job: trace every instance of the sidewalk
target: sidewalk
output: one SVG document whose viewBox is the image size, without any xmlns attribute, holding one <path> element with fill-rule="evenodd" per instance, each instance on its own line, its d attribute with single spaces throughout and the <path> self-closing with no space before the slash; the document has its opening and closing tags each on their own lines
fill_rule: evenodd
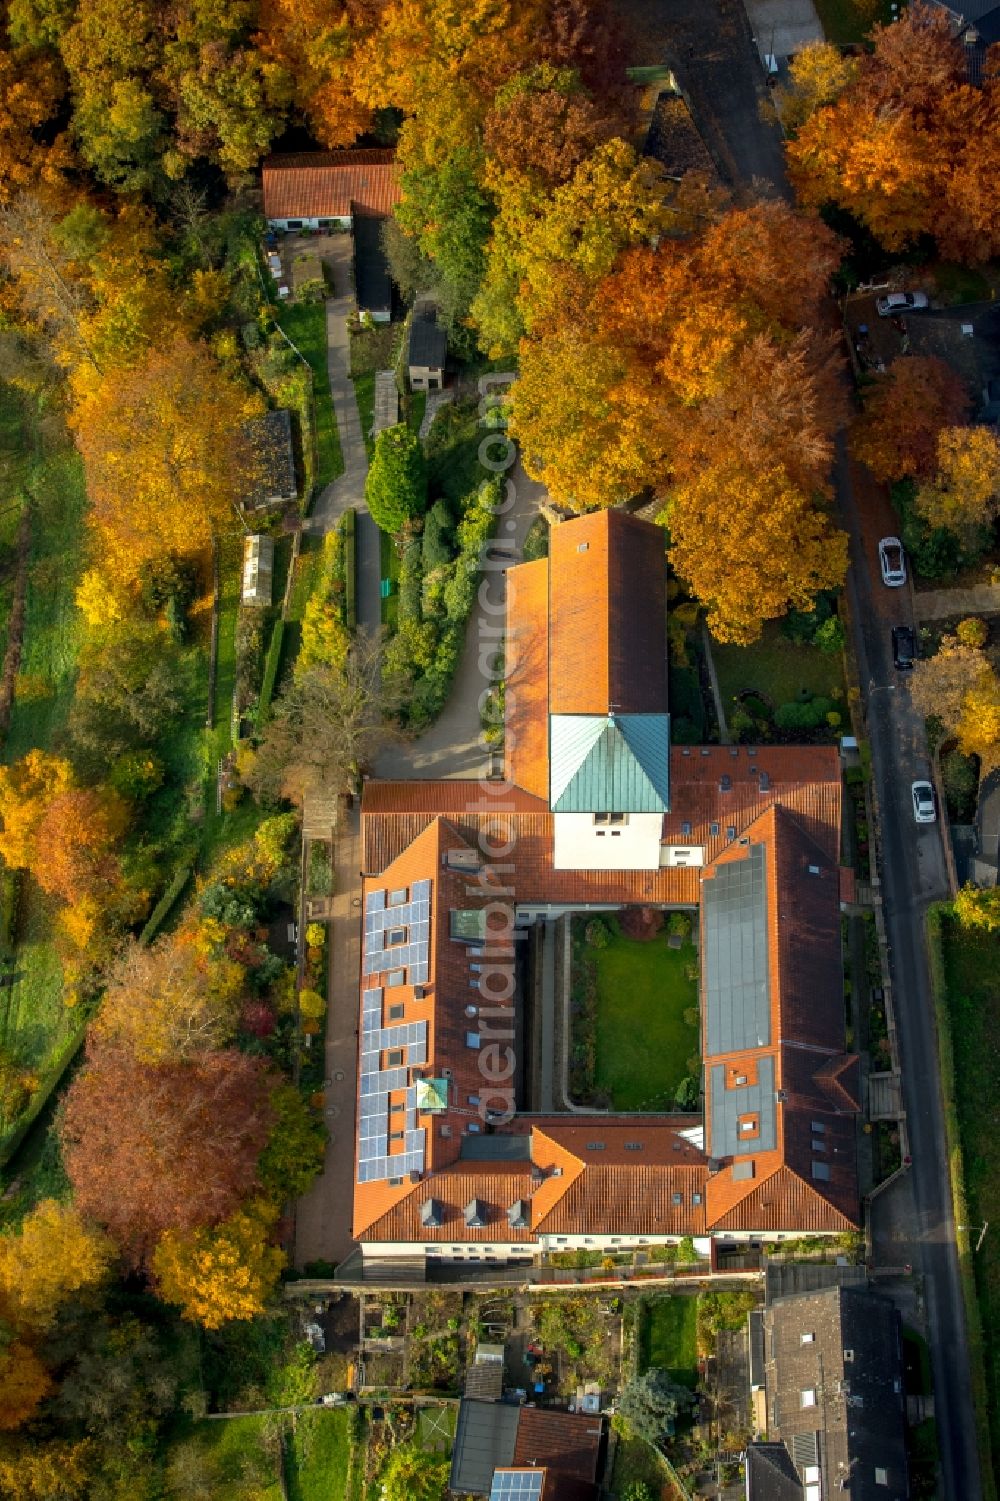
<svg viewBox="0 0 1000 1501">
<path fill-rule="evenodd" d="M 348 321 L 356 306 L 351 285 L 351 236 L 336 237 L 323 257 L 334 278 L 335 295 L 326 302 L 326 315 L 329 379 L 344 467 L 344 472 L 322 490 L 303 529 L 320 537 L 333 529 L 345 511 L 352 506 L 357 512 L 356 545 L 357 559 L 357 609 L 359 626 L 376 631 L 381 619 L 380 593 L 379 536 L 366 507 L 365 486 L 368 470 L 367 454 L 350 369 L 350 348 Z"/>
<path fill-rule="evenodd" d="M 919 621 L 946 618 L 952 616 L 1000 613 L 1000 585 L 981 585 L 967 589 L 946 589 L 922 592 L 914 590 L 912 594 L 914 614 Z"/>
<path fill-rule="evenodd" d="M 300 1268 L 312 1261 L 340 1262 L 352 1249 L 351 1227 L 354 1181 L 354 1152 L 357 1076 L 358 983 L 360 971 L 360 812 L 356 805 L 344 818 L 335 839 L 335 890 L 328 936 L 330 962 L 325 1064 L 325 1121 L 329 1134 L 324 1170 L 307 1195 L 298 1202 L 296 1218 L 295 1265 Z"/>
</svg>

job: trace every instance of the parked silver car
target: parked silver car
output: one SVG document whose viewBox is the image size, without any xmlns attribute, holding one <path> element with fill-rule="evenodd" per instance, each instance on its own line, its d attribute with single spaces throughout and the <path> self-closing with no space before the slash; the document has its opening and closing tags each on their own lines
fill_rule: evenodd
<svg viewBox="0 0 1000 1501">
<path fill-rule="evenodd" d="M 890 536 L 881 539 L 878 546 L 879 558 L 882 577 L 884 584 L 889 587 L 902 587 L 906 582 L 906 572 L 905 559 L 902 544 L 898 537 Z"/>
<path fill-rule="evenodd" d="M 936 822 L 936 806 L 933 788 L 931 782 L 924 780 L 917 780 L 912 783 L 911 790 L 915 821 L 919 824 L 930 824 Z"/>
<path fill-rule="evenodd" d="M 879 316 L 885 317 L 900 313 L 926 309 L 929 307 L 929 298 L 924 292 L 898 292 L 890 293 L 876 300 L 876 308 Z"/>
</svg>

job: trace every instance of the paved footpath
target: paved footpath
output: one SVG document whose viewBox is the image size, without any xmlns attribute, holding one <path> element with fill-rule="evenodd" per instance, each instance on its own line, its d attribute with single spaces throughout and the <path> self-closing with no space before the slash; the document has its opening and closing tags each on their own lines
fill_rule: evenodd
<svg viewBox="0 0 1000 1501">
<path fill-rule="evenodd" d="M 990 614 L 1000 613 L 1000 585 L 981 585 L 971 588 L 913 592 L 913 606 L 914 614 L 918 620 L 942 619 L 952 616 Z"/>
<path fill-rule="evenodd" d="M 356 307 L 351 282 L 351 236 L 337 236 L 323 256 L 333 275 L 335 294 L 326 303 L 329 382 L 345 470 L 319 494 L 304 528 L 315 535 L 323 535 L 332 530 L 348 507 L 356 509 L 357 591 L 358 624 L 373 631 L 381 624 L 379 532 L 369 514 L 365 497 L 368 460 L 350 369 L 348 321 Z"/>
<path fill-rule="evenodd" d="M 335 891 L 328 933 L 329 973 L 325 1065 L 325 1121 L 329 1134 L 324 1170 L 307 1195 L 298 1202 L 296 1214 L 295 1265 L 300 1268 L 310 1261 L 342 1262 L 352 1249 L 351 1226 L 354 1179 L 353 1172 L 357 1075 L 358 979 L 360 972 L 360 814 L 357 806 L 344 815 L 335 840 Z"/>
</svg>

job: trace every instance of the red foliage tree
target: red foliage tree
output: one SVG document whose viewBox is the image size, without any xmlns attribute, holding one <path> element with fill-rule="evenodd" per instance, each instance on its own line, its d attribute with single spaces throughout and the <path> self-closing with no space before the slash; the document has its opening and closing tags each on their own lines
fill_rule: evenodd
<svg viewBox="0 0 1000 1501">
<path fill-rule="evenodd" d="M 954 427 L 966 420 L 971 403 L 961 380 L 942 359 L 932 356 L 907 355 L 896 359 L 866 395 L 864 412 L 855 425 L 855 451 L 878 479 L 888 482 L 907 477 L 923 478 L 933 474 L 937 466 L 938 438 L 943 429 Z"/>
<path fill-rule="evenodd" d="M 142 1262 L 165 1229 L 187 1230 L 220 1221 L 239 1207 L 255 1186 L 257 1161 L 272 1124 L 267 1073 L 261 1063 L 235 1050 L 222 1050 L 190 1061 L 155 1065 L 138 1063 L 130 1052 L 99 1043 L 90 1045 L 87 1064 L 71 1085 L 65 1104 L 63 1139 L 66 1167 L 80 1212 L 105 1225 L 131 1259 Z"/>
</svg>

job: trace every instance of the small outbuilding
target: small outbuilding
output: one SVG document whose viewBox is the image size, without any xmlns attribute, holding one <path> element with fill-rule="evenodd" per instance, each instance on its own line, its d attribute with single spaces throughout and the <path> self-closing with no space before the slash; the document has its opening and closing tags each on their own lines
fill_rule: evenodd
<svg viewBox="0 0 1000 1501">
<path fill-rule="evenodd" d="M 410 328 L 407 361 L 411 389 L 415 391 L 429 391 L 442 389 L 447 352 L 447 337 L 445 331 L 438 326 L 436 311 L 432 306 L 415 309 Z"/>
<path fill-rule="evenodd" d="M 244 554 L 242 600 L 243 605 L 267 607 L 272 603 L 274 545 L 273 537 L 260 534 L 251 534 L 244 538 Z"/>
<path fill-rule="evenodd" d="M 354 278 L 356 303 L 359 313 L 368 314 L 375 323 L 387 323 L 392 319 L 392 281 L 388 262 L 383 243 L 382 234 L 385 217 L 362 211 L 355 205 L 353 222 Z"/>
</svg>

